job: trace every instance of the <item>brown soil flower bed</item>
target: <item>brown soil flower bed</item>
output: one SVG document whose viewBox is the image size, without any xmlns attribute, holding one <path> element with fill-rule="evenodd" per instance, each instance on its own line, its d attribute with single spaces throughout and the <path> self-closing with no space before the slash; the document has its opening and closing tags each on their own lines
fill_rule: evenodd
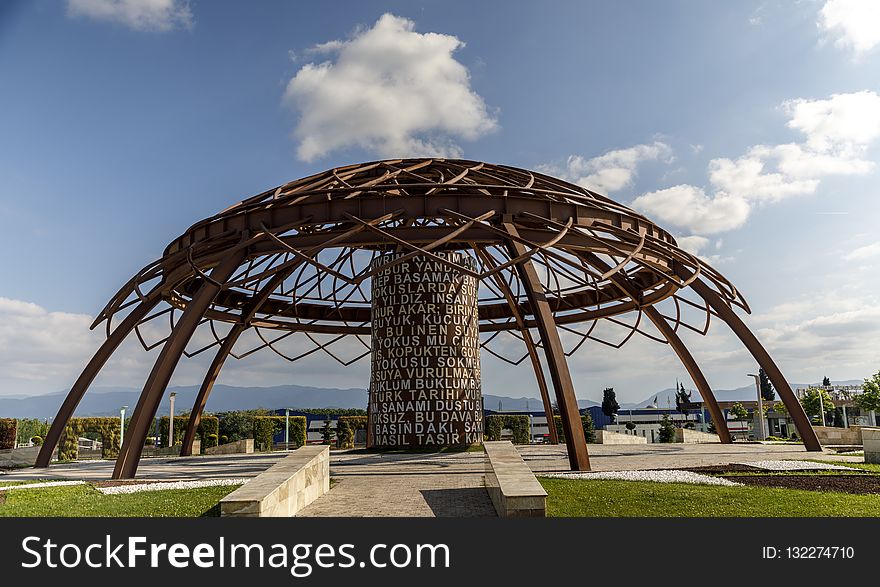
<svg viewBox="0 0 880 587">
<path fill-rule="evenodd" d="M 770 475 L 740 475 L 726 477 L 730 480 L 746 485 L 817 491 L 824 491 L 841 492 L 855 494 L 880 494 L 880 475 L 850 474 L 796 475 L 772 474 Z"/>
</svg>

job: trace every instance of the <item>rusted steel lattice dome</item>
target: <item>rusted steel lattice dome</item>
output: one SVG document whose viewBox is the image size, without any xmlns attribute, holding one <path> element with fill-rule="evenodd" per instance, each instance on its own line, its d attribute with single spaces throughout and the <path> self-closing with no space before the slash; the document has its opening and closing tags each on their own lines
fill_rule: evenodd
<svg viewBox="0 0 880 587">
<path fill-rule="evenodd" d="M 454 266 L 479 280 L 478 315 L 482 349 L 510 363 L 531 362 L 548 414 L 551 386 L 560 411 L 572 470 L 590 468 L 567 358 L 588 340 L 619 347 L 637 333 L 669 345 L 687 369 L 711 413 L 722 442 L 731 442 L 725 419 L 702 372 L 677 333 L 684 327 L 705 335 L 712 316 L 726 322 L 770 377 L 809 450 L 820 450 L 818 440 L 783 375 L 734 310 L 750 311 L 735 287 L 706 263 L 678 247 L 674 237 L 645 217 L 597 193 L 549 176 L 508 166 L 449 159 L 406 159 L 380 161 L 337 168 L 260 193 L 190 227 L 166 248 L 162 258 L 141 269 L 106 305 L 92 327 L 105 323 L 108 337 L 77 379 L 53 423 L 37 463 L 46 467 L 63 429 L 89 385 L 119 344 L 134 331 L 145 348 L 163 345 L 132 416 L 114 472 L 114 478 L 134 477 L 145 439 L 167 385 L 181 357 L 217 349 L 193 408 L 182 451 L 189 455 L 197 424 L 218 373 L 229 356 L 241 359 L 265 347 L 292 361 L 321 350 L 345 365 L 369 355 L 371 261 L 388 252 L 400 253 L 390 265 L 420 255 L 448 265 L 440 251 L 462 251 L 476 259 L 476 271 Z M 147 343 L 139 328 L 146 322 L 169 324 L 166 338 Z M 282 349 L 282 342 L 292 335 L 304 338 L 310 347 L 295 354 Z M 197 328 L 211 332 L 210 342 L 200 348 L 189 348 Z M 515 357 L 508 356 L 504 336 L 518 339 L 524 350 Z M 250 348 L 235 347 L 244 332 L 255 334 L 258 342 Z M 539 351 L 544 355 L 551 382 L 545 382 Z"/>
</svg>

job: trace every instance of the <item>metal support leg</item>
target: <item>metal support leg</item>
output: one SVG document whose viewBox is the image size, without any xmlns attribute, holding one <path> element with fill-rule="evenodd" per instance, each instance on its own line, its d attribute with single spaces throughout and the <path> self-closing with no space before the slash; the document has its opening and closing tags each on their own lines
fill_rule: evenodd
<svg viewBox="0 0 880 587">
<path fill-rule="evenodd" d="M 555 445 L 559 443 L 549 392 L 546 381 L 534 341 L 529 330 L 526 326 L 518 307 L 518 303 L 503 276 L 499 272 L 491 275 L 493 279 L 507 301 L 522 336 L 534 371 L 541 396 L 547 422 L 550 444 Z M 472 245 L 474 249 L 489 268 L 497 267 L 495 260 L 482 248 Z"/>
<path fill-rule="evenodd" d="M 727 422 L 703 373 L 689 351 L 675 331 L 657 309 L 652 306 L 648 306 L 642 310 L 671 346 L 690 375 L 704 401 L 707 405 L 721 442 L 727 444 L 732 442 Z M 637 299 L 640 291 L 632 285 L 625 276 L 619 273 L 615 273 L 608 278 L 624 293 L 633 299 Z M 583 253 L 579 255 L 588 263 L 604 272 L 612 268 L 594 253 Z"/>
<path fill-rule="evenodd" d="M 180 456 L 191 456 L 196 431 L 198 427 L 206 404 L 218 375 L 238 338 L 246 328 L 240 324 L 235 324 L 222 343 L 211 364 L 201 385 L 193 406 L 182 443 Z"/>
<path fill-rule="evenodd" d="M 238 251 L 225 258 L 211 273 L 211 281 L 205 281 L 187 305 L 180 319 L 165 344 L 146 382 L 134 412 L 113 472 L 112 479 L 121 479 L 134 478 L 148 431 L 166 387 L 179 360 L 203 316 L 221 288 L 216 284 L 225 282 L 238 267 L 245 257 L 244 251 Z"/>
<path fill-rule="evenodd" d="M 52 423 L 36 460 L 35 467 L 41 468 L 48 467 L 54 450 L 57 446 L 63 431 L 90 385 L 110 357 L 126 337 L 137 325 L 157 304 L 161 298 L 158 287 L 149 293 L 126 317 L 108 337 L 93 356 L 71 388 Z"/>
<path fill-rule="evenodd" d="M 814 430 L 802 407 L 782 373 L 763 346 L 729 305 L 724 302 L 719 295 L 697 277 L 689 286 L 704 299 L 737 336 L 767 374 L 780 396 L 793 420 L 796 427 L 808 451 L 822 451 L 822 447 Z M 676 273 L 680 278 L 685 279 L 692 277 L 693 273 L 677 262 L 674 267 Z"/>
<path fill-rule="evenodd" d="M 570 373 L 565 359 L 565 355 L 552 313 L 533 264 L 528 258 L 515 266 L 525 289 L 543 345 L 561 416 L 571 471 L 589 471 L 590 465 L 585 436 Z M 507 241 L 507 247 L 512 257 L 517 257 L 526 253 L 524 245 L 512 239 Z M 504 229 L 513 236 L 518 237 L 516 227 L 511 223 L 504 223 Z"/>
</svg>

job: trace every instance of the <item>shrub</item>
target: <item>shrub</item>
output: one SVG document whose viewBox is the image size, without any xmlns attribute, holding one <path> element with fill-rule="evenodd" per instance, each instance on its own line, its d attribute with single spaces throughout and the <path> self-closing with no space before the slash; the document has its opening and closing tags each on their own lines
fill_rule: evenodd
<svg viewBox="0 0 880 587">
<path fill-rule="evenodd" d="M 664 414 L 661 419 L 660 426 L 659 437 L 658 439 L 660 443 L 670 443 L 674 442 L 675 434 L 675 427 L 673 421 L 668 415 Z"/>
<path fill-rule="evenodd" d="M 350 448 L 354 448 L 355 432 L 366 428 L 368 424 L 366 416 L 340 416 L 337 421 L 336 437 L 337 439 L 337 447 L 345 449 Z"/>
<path fill-rule="evenodd" d="M 229 437 L 225 435 L 221 435 L 219 438 L 219 443 L 222 444 L 227 444 L 229 441 Z"/>
<path fill-rule="evenodd" d="M 17 428 L 17 421 L 14 419 L 4 419 L 0 419 L 0 449 L 11 449 L 15 447 Z"/>
<path fill-rule="evenodd" d="M 94 433 L 100 435 L 102 444 L 102 458 L 107 459 L 116 458 L 119 453 L 120 435 L 121 429 L 119 417 L 95 417 L 91 418 L 71 418 L 67 425 L 64 429 L 59 443 L 58 460 L 75 460 L 78 456 L 78 438 L 86 433 Z"/>
<path fill-rule="evenodd" d="M 253 418 L 253 436 L 255 443 L 255 447 L 259 450 L 272 450 L 274 436 L 279 432 L 283 432 L 285 425 L 286 416 L 257 416 Z M 289 416 L 289 442 L 297 447 L 303 446 L 306 442 L 306 418 L 303 416 Z"/>
<path fill-rule="evenodd" d="M 488 440 L 501 440 L 502 429 L 510 429 L 513 435 L 512 442 L 515 444 L 530 444 L 529 417 L 525 415 L 508 415 L 494 414 L 486 417 L 485 422 L 485 435 Z"/>
<path fill-rule="evenodd" d="M 46 421 L 35 418 L 22 418 L 17 420 L 17 431 L 16 436 L 18 445 L 28 443 L 34 437 L 45 438 L 48 433 L 49 426 Z"/>
<path fill-rule="evenodd" d="M 232 441 L 232 442 L 253 437 L 254 423 L 254 418 L 258 416 L 267 416 L 272 415 L 268 410 L 261 408 L 256 409 L 222 412 L 215 415 L 220 418 L 218 435 L 227 436 L 227 442 Z"/>
<path fill-rule="evenodd" d="M 589 413 L 585 413 L 581 418 L 583 428 L 585 437 L 587 443 L 591 443 L 595 442 L 595 433 L 594 426 L 591 415 Z M 562 419 L 560 415 L 555 415 L 554 420 L 556 427 L 558 438 L 560 443 L 565 443 L 565 438 L 564 429 L 562 423 Z"/>
<path fill-rule="evenodd" d="M 210 434 L 206 436 L 206 441 L 205 448 L 217 446 L 218 444 L 218 434 Z"/>
<path fill-rule="evenodd" d="M 39 446 L 43 444 L 43 439 L 42 437 L 37 435 L 38 436 L 33 436 L 30 440 L 34 445 Z"/>
<path fill-rule="evenodd" d="M 212 434 L 217 434 L 219 427 L 219 419 L 215 416 L 204 416 L 203 414 L 196 429 L 196 434 L 201 443 L 202 447 L 216 446 L 208 443 L 208 436 Z M 184 416 L 175 416 L 174 423 L 174 444 L 181 444 L 190 420 L 190 416 Z M 163 444 L 167 443 L 169 428 L 169 416 L 164 416 L 159 419 L 159 435 L 162 440 Z"/>
</svg>

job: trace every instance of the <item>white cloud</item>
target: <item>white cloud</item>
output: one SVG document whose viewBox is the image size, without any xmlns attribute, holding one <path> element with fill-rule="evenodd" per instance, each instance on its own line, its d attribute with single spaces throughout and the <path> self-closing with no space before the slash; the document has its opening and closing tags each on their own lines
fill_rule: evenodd
<svg viewBox="0 0 880 587">
<path fill-rule="evenodd" d="M 191 28 L 193 24 L 193 16 L 188 1 L 184 0 L 68 0 L 68 15 L 74 17 L 82 16 L 97 20 L 121 24 L 137 31 L 150 32 L 165 32 L 178 27 Z"/>
<path fill-rule="evenodd" d="M 299 111 L 300 116 L 294 135 L 299 142 L 297 156 L 310 162 L 336 149 L 357 146 L 383 157 L 416 156 L 460 156 L 462 151 L 455 139 L 473 140 L 497 128 L 497 123 L 481 97 L 471 89 L 468 69 L 452 56 L 464 43 L 454 36 L 436 33 L 417 33 L 413 21 L 385 13 L 371 28 L 359 31 L 349 40 L 336 40 L 313 47 L 309 53 L 335 55 L 335 61 L 305 64 L 288 83 L 283 102 Z"/>
<path fill-rule="evenodd" d="M 818 181 L 792 178 L 781 173 L 765 172 L 765 161 L 751 154 L 734 160 L 723 158 L 711 160 L 708 167 L 709 180 L 715 189 L 729 197 L 739 198 L 745 201 L 777 201 L 792 196 L 813 193 L 818 185 Z"/>
<path fill-rule="evenodd" d="M 666 143 L 656 141 L 651 144 L 641 144 L 623 149 L 609 151 L 602 155 L 588 159 L 578 155 L 573 155 L 568 158 L 563 169 L 553 165 L 545 165 L 540 168 L 551 174 L 557 175 L 580 186 L 605 194 L 623 189 L 632 185 L 639 164 L 645 161 L 661 159 L 668 162 L 672 160 L 672 150 Z"/>
<path fill-rule="evenodd" d="M 818 25 L 821 30 L 834 40 L 836 46 L 851 49 L 857 57 L 869 51 L 880 43 L 880 4 L 875 0 L 828 0 L 819 12 Z"/>
<path fill-rule="evenodd" d="M 676 239 L 678 246 L 689 253 L 696 255 L 708 245 L 710 241 L 708 238 L 696 235 L 692 235 L 688 236 L 683 236 Z"/>
<path fill-rule="evenodd" d="M 874 91 L 864 90 L 858 92 L 843 94 L 833 94 L 830 98 L 817 100 L 801 99 L 786 101 L 782 106 L 791 118 L 786 125 L 807 135 L 807 146 L 818 152 L 837 152 L 864 148 L 880 136 L 880 97 Z"/>
<path fill-rule="evenodd" d="M 91 320 L 88 315 L 59 312 L 50 312 L 32 303 L 0 297 L 0 379 L 49 380 L 61 374 L 68 375 L 71 363 L 83 356 L 96 346 L 96 339 L 101 338 L 88 330 Z"/>
<path fill-rule="evenodd" d="M 852 260 L 859 261 L 874 257 L 880 256 L 880 242 L 875 242 L 875 243 L 859 247 L 842 256 L 846 260 Z"/>
<path fill-rule="evenodd" d="M 789 118 L 787 126 L 804 134 L 804 142 L 773 145 L 757 145 L 749 148 L 743 156 L 736 159 L 718 158 L 710 160 L 707 171 L 711 192 L 691 185 L 681 185 L 644 194 L 633 202 L 633 206 L 651 216 L 698 234 L 709 234 L 737 228 L 744 224 L 752 207 L 782 200 L 791 197 L 815 193 L 819 187 L 821 178 L 831 175 L 861 175 L 871 172 L 876 165 L 866 157 L 868 149 L 880 136 L 880 95 L 869 90 L 847 94 L 834 94 L 830 98 L 817 100 L 799 99 L 785 102 L 782 106 Z"/>
<path fill-rule="evenodd" d="M 863 296 L 847 297 L 839 291 L 811 292 L 810 298 L 787 303 L 753 316 L 752 323 L 766 325 L 757 330 L 757 335 L 770 349 L 776 359 L 800 366 L 802 371 L 809 371 L 817 356 L 822 358 L 817 367 L 827 369 L 832 365 L 837 371 L 845 370 L 857 373 L 873 372 L 880 357 L 880 347 L 869 343 L 880 335 L 880 306 L 878 300 Z"/>
<path fill-rule="evenodd" d="M 712 234 L 739 227 L 747 220 L 750 210 L 750 204 L 740 197 L 719 193 L 712 196 L 707 195 L 703 189 L 692 185 L 684 184 L 647 193 L 637 198 L 632 204 L 634 208 L 661 222 L 687 228 L 695 233 Z"/>
</svg>

